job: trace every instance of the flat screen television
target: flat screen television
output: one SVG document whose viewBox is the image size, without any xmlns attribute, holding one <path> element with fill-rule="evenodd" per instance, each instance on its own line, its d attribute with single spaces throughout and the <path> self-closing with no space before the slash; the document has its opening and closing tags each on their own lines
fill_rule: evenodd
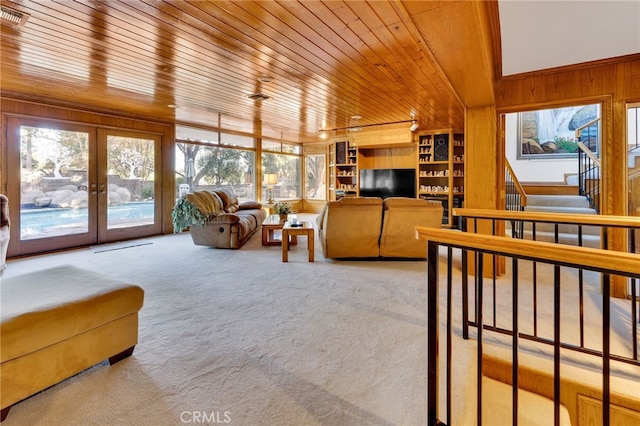
<svg viewBox="0 0 640 426">
<path fill-rule="evenodd" d="M 360 169 L 359 192 L 360 196 L 385 198 L 390 197 L 403 197 L 416 198 L 416 175 L 415 169 Z"/>
</svg>

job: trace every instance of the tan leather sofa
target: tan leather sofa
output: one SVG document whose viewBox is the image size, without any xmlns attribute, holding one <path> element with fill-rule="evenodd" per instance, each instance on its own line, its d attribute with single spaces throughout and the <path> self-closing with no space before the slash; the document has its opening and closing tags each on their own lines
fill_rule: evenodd
<svg viewBox="0 0 640 426">
<path fill-rule="evenodd" d="M 207 217 L 207 223 L 202 226 L 196 225 L 190 226 L 189 230 L 194 244 L 218 248 L 239 249 L 256 231 L 260 230 L 267 214 L 258 201 L 248 201 L 240 203 L 234 193 L 220 189 L 212 191 L 205 190 L 185 195 L 186 200 L 190 202 L 199 210 L 201 214 Z"/>
<path fill-rule="evenodd" d="M 415 226 L 441 227 L 443 209 L 441 203 L 411 198 L 391 197 L 384 200 L 376 197 L 354 197 L 328 202 L 324 207 L 317 219 L 318 233 L 323 255 L 327 258 L 373 258 L 377 257 L 402 258 L 426 258 L 426 244 L 415 239 Z"/>
<path fill-rule="evenodd" d="M 382 222 L 382 199 L 375 197 L 355 197 L 351 198 L 343 198 L 338 201 L 328 202 L 317 219 L 319 238 L 324 258 L 363 258 L 379 256 L 379 241 Z"/>
<path fill-rule="evenodd" d="M 401 198 L 385 198 L 383 205 L 383 222 L 380 240 L 380 256 L 387 257 L 426 258 L 426 245 L 424 241 L 417 240 L 415 236 L 415 226 L 440 228 L 442 223 L 443 208 L 441 203 L 419 199 Z"/>
</svg>

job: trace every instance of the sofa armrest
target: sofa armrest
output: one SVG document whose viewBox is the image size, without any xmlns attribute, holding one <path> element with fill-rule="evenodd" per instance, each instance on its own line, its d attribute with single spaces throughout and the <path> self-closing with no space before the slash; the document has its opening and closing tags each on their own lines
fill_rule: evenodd
<svg viewBox="0 0 640 426">
<path fill-rule="evenodd" d="M 209 220 L 208 220 L 207 224 L 231 224 L 235 223 L 239 221 L 239 217 L 235 214 L 231 213 L 222 213 L 214 216 L 210 216 Z"/>
<path fill-rule="evenodd" d="M 6 259 L 10 237 L 9 226 L 10 225 L 9 216 L 8 198 L 4 195 L 0 193 L 0 277 L 6 268 Z"/>
<path fill-rule="evenodd" d="M 239 210 L 262 209 L 262 203 L 258 201 L 245 201 L 241 203 L 240 202 L 239 206 Z"/>
<path fill-rule="evenodd" d="M 317 229 L 321 232 L 324 228 L 324 221 L 329 203 L 327 201 L 323 207 L 319 215 L 317 216 L 316 221 Z"/>
<path fill-rule="evenodd" d="M 9 216 L 8 203 L 8 199 L 5 195 L 1 194 L 0 195 L 0 226 L 8 226 L 10 225 Z"/>
</svg>

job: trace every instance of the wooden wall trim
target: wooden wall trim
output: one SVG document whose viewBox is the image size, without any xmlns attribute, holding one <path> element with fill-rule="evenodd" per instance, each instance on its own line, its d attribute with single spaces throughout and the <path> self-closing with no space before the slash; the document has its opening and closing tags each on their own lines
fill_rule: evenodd
<svg viewBox="0 0 640 426">
<path fill-rule="evenodd" d="M 483 14 L 488 34 L 487 35 L 489 42 L 489 47 L 493 61 L 493 73 L 494 79 L 499 76 L 502 76 L 502 49 L 501 42 L 500 21 L 498 1 L 484 1 L 480 3 L 480 7 L 484 8 Z"/>
<path fill-rule="evenodd" d="M 613 96 L 617 99 L 630 99 L 640 97 L 640 55 L 631 55 L 632 60 L 628 62 L 606 62 L 602 64 L 576 68 L 568 66 L 565 70 L 552 73 L 541 71 L 515 77 L 504 77 L 498 80 L 495 85 L 496 99 L 496 108 L 500 111 L 513 111 L 527 109 L 534 105 L 549 104 L 567 104 L 578 99 L 585 99 L 606 96 Z M 620 75 L 620 66 L 624 70 Z"/>
<path fill-rule="evenodd" d="M 60 120 L 69 122 L 94 125 L 103 127 L 122 128 L 151 132 L 159 134 L 164 134 L 173 127 L 173 123 L 156 122 L 145 119 L 139 119 L 82 110 L 74 108 L 62 107 L 50 104 L 28 101 L 12 98 L 0 97 L 0 109 L 4 115 L 16 115 L 43 119 Z"/>
<path fill-rule="evenodd" d="M 620 64 L 631 63 L 636 61 L 640 61 L 640 54 L 630 54 L 616 57 L 576 64 L 533 71 L 525 73 L 515 74 L 501 77 L 505 81 L 523 79 L 534 77 L 539 77 L 547 75 L 554 75 L 562 73 L 569 73 L 604 66 L 612 66 L 614 67 Z"/>
</svg>

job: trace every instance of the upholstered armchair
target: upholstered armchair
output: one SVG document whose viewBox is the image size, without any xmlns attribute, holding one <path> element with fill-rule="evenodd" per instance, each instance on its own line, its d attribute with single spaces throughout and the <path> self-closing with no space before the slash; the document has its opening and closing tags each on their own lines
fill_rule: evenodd
<svg viewBox="0 0 640 426">
<path fill-rule="evenodd" d="M 0 193 L 0 274 L 1 276 L 6 268 L 6 258 L 9 241 L 10 234 L 9 233 L 9 227 L 10 223 L 9 221 L 8 198 L 4 195 Z"/>
<path fill-rule="evenodd" d="M 382 199 L 377 197 L 349 197 L 334 201 L 327 202 L 317 219 L 318 233 L 322 252 L 325 258 L 366 258 L 379 256 L 379 241 L 383 216 Z"/>
</svg>

